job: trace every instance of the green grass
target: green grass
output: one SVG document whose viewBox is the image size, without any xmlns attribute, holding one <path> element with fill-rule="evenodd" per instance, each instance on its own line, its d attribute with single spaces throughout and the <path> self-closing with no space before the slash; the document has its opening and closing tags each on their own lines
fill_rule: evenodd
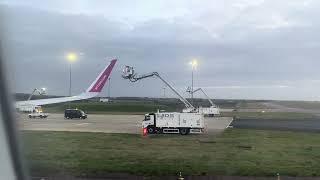
<svg viewBox="0 0 320 180">
<path fill-rule="evenodd" d="M 41 132 L 23 131 L 22 136 L 25 148 L 24 152 L 29 163 L 32 174 L 49 175 L 60 173 L 66 173 L 74 175 L 101 176 L 107 173 L 114 172 L 122 172 L 140 175 L 176 175 L 180 170 L 185 175 L 203 175 L 207 174 L 224 175 L 261 176 L 273 176 L 278 172 L 283 175 L 294 176 L 320 176 L 320 134 L 314 133 L 304 133 L 235 129 L 229 129 L 218 136 L 200 135 L 181 136 L 179 135 L 165 135 L 142 137 L 140 135 L 124 134 L 85 133 L 65 132 Z"/>
<path fill-rule="evenodd" d="M 297 120 L 313 118 L 320 118 L 312 114 L 308 113 L 289 112 L 263 112 L 265 113 L 259 112 L 223 112 L 222 111 L 221 116 L 232 117 L 236 116 L 237 118 L 260 119 L 297 119 Z"/>
</svg>

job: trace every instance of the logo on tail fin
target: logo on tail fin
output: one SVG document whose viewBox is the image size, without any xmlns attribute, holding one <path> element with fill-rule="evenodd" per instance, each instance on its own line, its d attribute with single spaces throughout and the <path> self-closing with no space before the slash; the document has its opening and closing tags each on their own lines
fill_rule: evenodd
<svg viewBox="0 0 320 180">
<path fill-rule="evenodd" d="M 99 76 L 93 84 L 88 90 L 88 92 L 101 92 L 111 73 L 113 68 L 114 67 L 117 60 L 118 59 L 113 59 L 115 60 L 112 60 L 110 64 Z"/>
</svg>

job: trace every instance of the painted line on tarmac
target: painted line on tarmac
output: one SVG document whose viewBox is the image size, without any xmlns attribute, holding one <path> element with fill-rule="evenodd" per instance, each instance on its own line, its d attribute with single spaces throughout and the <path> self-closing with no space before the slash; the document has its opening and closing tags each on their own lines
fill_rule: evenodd
<svg viewBox="0 0 320 180">
<path fill-rule="evenodd" d="M 78 123 L 80 124 L 75 124 L 79 126 L 89 125 L 91 123 Z"/>
<path fill-rule="evenodd" d="M 227 125 L 225 129 L 229 128 L 233 128 L 233 127 L 229 125 L 234 121 L 234 118 L 232 118 L 231 122 Z"/>
</svg>

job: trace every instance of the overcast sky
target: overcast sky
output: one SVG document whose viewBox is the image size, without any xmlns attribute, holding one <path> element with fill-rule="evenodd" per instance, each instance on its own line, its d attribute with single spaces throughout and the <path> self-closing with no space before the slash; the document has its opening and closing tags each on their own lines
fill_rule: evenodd
<svg viewBox="0 0 320 180">
<path fill-rule="evenodd" d="M 47 87 L 49 94 L 60 95 L 68 95 L 68 63 L 65 58 L 66 53 L 71 51 L 79 54 L 80 58 L 72 66 L 73 82 L 72 93 L 76 94 L 85 90 L 103 67 L 113 58 L 119 59 L 112 76 L 111 85 L 111 96 L 122 96 L 163 97 L 163 84 L 158 80 L 153 78 L 143 80 L 134 84 L 120 78 L 123 65 L 133 65 L 138 73 L 158 72 L 182 93 L 191 83 L 191 68 L 188 61 L 195 58 L 200 62 L 195 74 L 195 86 L 204 88 L 212 98 L 302 100 L 320 100 L 320 33 L 320 1 L 304 0 L 224 0 L 178 1 L 166 0 L 141 0 L 137 1 L 127 0 L 108 1 L 80 0 L 61 0 L 49 1 L 35 0 L 22 1 L 10 0 L 0 2 L 0 11 L 3 18 L 0 27 L 3 37 L 6 56 L 9 66 L 8 72 L 15 92 L 31 92 L 34 87 Z M 174 97 L 168 88 L 165 96 Z M 106 96 L 109 88 L 105 88 L 102 95 Z"/>
</svg>

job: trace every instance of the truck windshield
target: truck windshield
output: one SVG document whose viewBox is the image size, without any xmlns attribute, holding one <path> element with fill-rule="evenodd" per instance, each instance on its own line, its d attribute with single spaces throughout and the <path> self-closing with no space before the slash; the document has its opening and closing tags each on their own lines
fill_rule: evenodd
<svg viewBox="0 0 320 180">
<path fill-rule="evenodd" d="M 150 116 L 145 116 L 144 122 L 145 121 L 146 121 L 150 120 Z"/>
</svg>

